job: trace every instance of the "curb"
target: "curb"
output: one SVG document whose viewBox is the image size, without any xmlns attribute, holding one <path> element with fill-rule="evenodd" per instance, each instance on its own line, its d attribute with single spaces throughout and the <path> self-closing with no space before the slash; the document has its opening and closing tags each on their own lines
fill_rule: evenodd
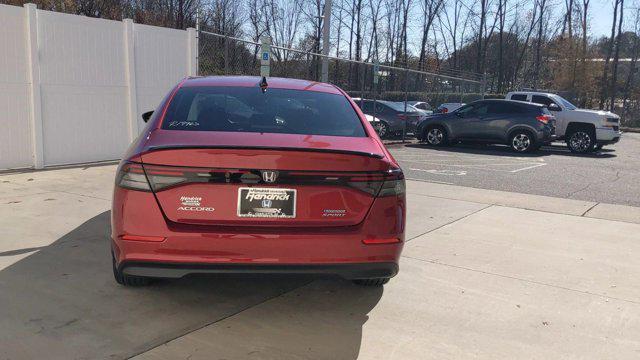
<svg viewBox="0 0 640 360">
<path fill-rule="evenodd" d="M 409 139 L 404 141 L 400 140 L 383 140 L 383 144 L 386 146 L 394 146 L 403 145 L 419 143 L 417 139 Z"/>
<path fill-rule="evenodd" d="M 493 205 L 559 214 L 590 218 L 636 224 L 640 224 L 640 207 L 625 205 L 611 204 L 580 200 L 502 191 L 436 183 L 418 179 L 407 178 L 407 194 L 419 195 L 445 199 L 463 201 L 481 204 Z"/>
</svg>

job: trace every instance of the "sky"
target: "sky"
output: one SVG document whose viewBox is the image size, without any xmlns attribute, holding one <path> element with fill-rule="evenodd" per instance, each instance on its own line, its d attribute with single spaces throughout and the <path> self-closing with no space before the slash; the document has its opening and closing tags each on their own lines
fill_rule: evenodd
<svg viewBox="0 0 640 360">
<path fill-rule="evenodd" d="M 592 0 L 590 4 L 591 8 L 589 12 L 591 15 L 591 22 L 590 20 L 592 34 L 596 37 L 606 36 L 610 36 L 611 27 L 613 19 L 613 0 Z M 625 3 L 625 11 L 629 7 Z"/>
</svg>

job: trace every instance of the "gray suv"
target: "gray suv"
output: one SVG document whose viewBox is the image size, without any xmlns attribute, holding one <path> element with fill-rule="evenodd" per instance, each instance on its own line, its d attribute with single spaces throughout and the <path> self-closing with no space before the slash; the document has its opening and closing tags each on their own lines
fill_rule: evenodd
<svg viewBox="0 0 640 360">
<path fill-rule="evenodd" d="M 542 145 L 555 140 L 555 119 L 544 105 L 518 101 L 498 100 L 479 100 L 464 106 L 450 113 L 435 115 L 427 118 L 419 124 L 417 132 L 419 139 L 430 145 L 437 146 L 446 145 L 454 141 L 469 140 L 493 143 L 508 144 L 515 152 L 528 152 L 536 150 Z"/>
</svg>

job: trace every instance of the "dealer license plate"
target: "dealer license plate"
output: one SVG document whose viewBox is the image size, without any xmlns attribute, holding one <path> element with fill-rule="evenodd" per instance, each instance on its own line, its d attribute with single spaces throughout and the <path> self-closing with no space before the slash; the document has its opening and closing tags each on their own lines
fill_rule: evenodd
<svg viewBox="0 0 640 360">
<path fill-rule="evenodd" d="M 252 188 L 240 188 L 238 194 L 238 201 L 237 216 L 242 217 L 269 218 L 295 218 L 296 212 L 296 189 L 268 188 Z"/>
</svg>

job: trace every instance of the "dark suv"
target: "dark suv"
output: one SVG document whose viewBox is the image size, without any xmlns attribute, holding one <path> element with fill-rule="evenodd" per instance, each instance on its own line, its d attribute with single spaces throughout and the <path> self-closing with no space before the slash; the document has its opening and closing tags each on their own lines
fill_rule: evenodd
<svg viewBox="0 0 640 360">
<path fill-rule="evenodd" d="M 486 142 L 507 144 L 517 152 L 529 152 L 538 149 L 541 145 L 551 142 L 555 137 L 555 119 L 544 105 L 518 101 L 500 100 L 479 100 L 464 106 L 450 113 L 436 115 L 429 117 L 419 124 L 417 133 L 420 139 L 430 145 L 437 146 L 442 146 L 458 140 L 470 140 Z"/>
</svg>

